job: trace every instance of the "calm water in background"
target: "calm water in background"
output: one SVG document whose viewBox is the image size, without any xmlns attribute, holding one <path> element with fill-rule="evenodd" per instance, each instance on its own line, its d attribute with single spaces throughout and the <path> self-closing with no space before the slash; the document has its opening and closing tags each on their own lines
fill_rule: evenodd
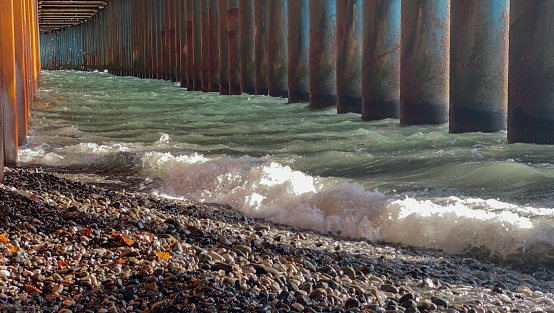
<svg viewBox="0 0 554 313">
<path fill-rule="evenodd" d="M 216 93 L 190 92 L 171 82 L 114 76 L 99 72 L 45 71 L 42 76 L 28 142 L 19 152 L 22 164 L 109 169 L 160 182 L 159 194 L 229 204 L 250 216 L 346 236 L 440 249 L 453 253 L 479 252 L 483 256 L 491 255 L 505 257 L 515 263 L 530 258 L 554 266 L 554 145 L 508 144 L 505 133 L 448 134 L 448 125 L 402 126 L 394 119 L 364 123 L 358 114 L 336 115 L 336 109 L 310 110 L 306 104 L 288 104 L 286 99 L 252 95 L 222 96 Z"/>
</svg>

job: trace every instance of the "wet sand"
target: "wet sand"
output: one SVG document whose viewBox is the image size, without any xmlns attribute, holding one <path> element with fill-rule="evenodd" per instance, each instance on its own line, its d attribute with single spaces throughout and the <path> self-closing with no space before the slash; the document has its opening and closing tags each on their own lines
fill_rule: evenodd
<svg viewBox="0 0 554 313">
<path fill-rule="evenodd" d="M 517 269 L 467 257 L 446 254 L 438 251 L 375 243 L 318 233 L 247 217 L 228 206 L 162 198 L 148 193 L 156 188 L 155 182 L 147 184 L 123 174 L 77 170 L 29 168 L 5 169 L 6 183 L 0 187 L 0 312 L 337 312 L 554 312 L 554 270 L 538 266 Z"/>
</svg>

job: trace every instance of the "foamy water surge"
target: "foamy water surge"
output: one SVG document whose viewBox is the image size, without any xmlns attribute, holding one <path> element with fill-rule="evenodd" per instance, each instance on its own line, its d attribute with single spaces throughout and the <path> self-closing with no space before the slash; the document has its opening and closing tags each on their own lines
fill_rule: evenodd
<svg viewBox="0 0 554 313">
<path fill-rule="evenodd" d="M 518 254 L 525 254 L 528 250 L 550 248 L 554 245 L 554 228 L 544 218 L 554 218 L 551 210 L 517 206 L 492 199 L 460 198 L 454 196 L 429 200 L 420 199 L 413 195 L 386 195 L 377 191 L 366 191 L 359 183 L 313 177 L 278 164 L 250 157 L 235 158 L 225 157 L 211 159 L 198 154 L 176 157 L 169 154 L 149 153 L 143 159 L 144 166 L 151 169 L 150 176 L 164 167 L 168 172 L 159 193 L 175 197 L 190 197 L 204 201 L 228 204 L 252 217 L 266 218 L 274 222 L 292 225 L 323 232 L 330 232 L 349 237 L 397 243 L 404 245 L 440 249 L 450 253 L 480 252 L 500 257 Z M 543 218 L 533 220 L 533 214 L 540 213 Z M 549 256 L 545 253 L 543 261 L 549 261 Z"/>
<path fill-rule="evenodd" d="M 398 127 L 395 120 L 364 122 L 355 114 L 336 115 L 334 110 L 313 111 L 297 105 L 287 105 L 284 99 L 246 95 L 222 97 L 212 93 L 188 92 L 170 83 L 129 78 L 117 78 L 101 73 L 45 72 L 27 144 L 20 151 L 21 164 L 102 169 L 135 176 L 159 183 L 158 193 L 170 197 L 186 197 L 229 205 L 249 216 L 343 236 L 429 248 L 516 263 L 537 262 L 554 266 L 554 210 L 551 204 L 554 182 L 554 166 L 551 162 L 551 146 L 507 144 L 504 134 L 447 134 L 447 125 Z"/>
</svg>

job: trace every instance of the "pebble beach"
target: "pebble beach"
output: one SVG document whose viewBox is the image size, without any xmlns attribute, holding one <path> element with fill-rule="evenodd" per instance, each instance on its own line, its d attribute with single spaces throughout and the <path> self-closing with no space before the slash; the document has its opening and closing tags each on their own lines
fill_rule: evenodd
<svg viewBox="0 0 554 313">
<path fill-rule="evenodd" d="M 133 185 L 116 181 L 92 184 L 81 175 L 35 167 L 5 168 L 5 182 L 0 188 L 0 312 L 319 312 L 446 312 L 450 313 L 463 312 L 554 312 L 554 270 L 548 267 L 516 268 L 463 256 L 451 255 L 439 251 L 389 245 L 319 233 L 247 217 L 228 206 L 159 197 Z"/>
</svg>

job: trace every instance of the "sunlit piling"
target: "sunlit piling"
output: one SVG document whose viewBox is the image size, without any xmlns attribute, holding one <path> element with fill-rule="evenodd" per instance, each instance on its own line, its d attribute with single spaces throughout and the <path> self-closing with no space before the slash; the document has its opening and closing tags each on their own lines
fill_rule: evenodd
<svg viewBox="0 0 554 313">
<path fill-rule="evenodd" d="M 64 36 L 59 37 L 56 43 L 51 42 L 39 43 L 38 36 L 38 2 L 34 0 L 22 0 L 18 1 L 3 1 L 0 13 L 0 106 L 2 119 L 0 123 L 1 142 L 0 147 L 0 166 L 18 166 L 18 146 L 24 143 L 28 132 L 28 123 L 27 119 L 37 88 L 41 64 L 39 48 L 52 53 L 49 66 L 61 66 L 61 60 L 77 64 L 81 62 L 78 58 L 79 54 L 75 50 L 79 45 L 72 46 L 70 41 Z M 70 49 L 64 49 L 66 53 L 56 52 L 62 50 L 61 43 L 67 43 Z M 3 169 L 0 173 L 0 183 L 5 178 Z M 70 33 L 75 36 L 75 31 Z"/>
</svg>

